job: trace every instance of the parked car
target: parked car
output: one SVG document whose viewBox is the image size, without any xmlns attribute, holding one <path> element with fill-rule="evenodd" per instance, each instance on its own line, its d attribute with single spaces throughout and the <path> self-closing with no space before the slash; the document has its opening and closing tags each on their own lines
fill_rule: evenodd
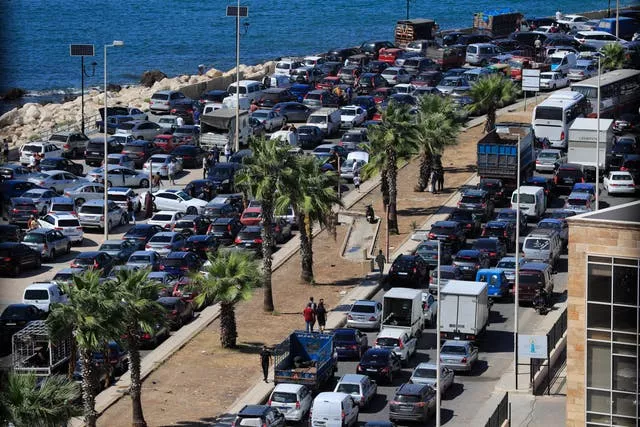
<svg viewBox="0 0 640 427">
<path fill-rule="evenodd" d="M 42 141 L 35 141 L 23 145 L 20 151 L 19 163 L 23 166 L 27 166 L 35 154 L 40 154 L 42 159 L 62 157 L 63 154 L 62 149 L 53 143 Z"/>
<path fill-rule="evenodd" d="M 183 167 L 194 168 L 200 168 L 202 164 L 202 159 L 206 154 L 202 148 L 192 145 L 185 144 L 178 146 L 172 150 L 170 154 L 178 161 L 180 161 Z"/>
<path fill-rule="evenodd" d="M 500 221 L 513 223 L 515 227 L 517 220 L 517 213 L 515 209 L 504 208 L 499 210 L 496 215 L 495 220 Z M 524 234 L 529 226 L 527 224 L 528 218 L 527 214 L 521 211 L 519 217 L 519 221 L 520 233 Z"/>
<path fill-rule="evenodd" d="M 159 174 L 162 177 L 169 178 L 169 171 L 170 163 L 174 163 L 174 176 L 183 171 L 182 160 L 170 154 L 154 154 L 144 163 L 142 171 L 147 177 L 152 174 L 155 175 Z"/>
<path fill-rule="evenodd" d="M 436 411 L 436 395 L 434 390 L 430 385 L 422 384 L 404 383 L 397 389 L 393 398 L 389 405 L 389 419 L 394 422 L 403 421 L 417 421 L 425 423 Z"/>
<path fill-rule="evenodd" d="M 561 150 L 555 149 L 542 149 L 538 154 L 536 160 L 536 165 L 535 167 L 537 172 L 553 172 L 562 164 L 566 163 L 566 157 Z"/>
<path fill-rule="evenodd" d="M 385 381 L 388 384 L 393 384 L 393 380 L 394 374 L 401 372 L 401 360 L 390 348 L 369 348 L 362 357 L 356 368 L 356 372 L 376 379 Z"/>
<path fill-rule="evenodd" d="M 400 358 L 401 362 L 406 365 L 411 357 L 416 354 L 418 338 L 414 336 L 410 336 L 408 332 L 404 329 L 389 327 L 385 327 L 377 335 L 374 346 L 377 348 L 387 348 L 391 350 Z"/>
<path fill-rule="evenodd" d="M 263 427 L 285 427 L 286 423 L 285 415 L 279 409 L 266 405 L 245 405 L 237 415 L 232 425 L 235 426 L 255 426 L 255 425 Z"/>
<path fill-rule="evenodd" d="M 572 210 L 579 214 L 595 210 L 595 196 L 591 194 L 587 193 L 579 192 L 571 192 L 568 197 L 565 204 L 564 209 Z"/>
<path fill-rule="evenodd" d="M 171 90 L 162 90 L 154 93 L 151 98 L 149 107 L 152 113 L 158 114 L 167 113 L 179 104 L 188 104 L 193 102 L 190 98 L 186 97 L 182 92 Z"/>
<path fill-rule="evenodd" d="M 324 137 L 324 132 L 319 127 L 311 125 L 305 125 L 298 128 L 298 137 L 299 143 L 301 148 L 306 149 L 312 149 L 323 143 Z"/>
<path fill-rule="evenodd" d="M 440 392 L 441 396 L 444 396 L 449 388 L 453 385 L 455 379 L 455 375 L 454 371 L 444 366 L 440 366 L 440 384 L 437 383 L 437 367 L 435 363 L 424 362 L 417 365 L 412 374 L 409 382 L 416 384 L 426 384 L 430 386 L 435 390 Z"/>
<path fill-rule="evenodd" d="M 555 90 L 559 88 L 567 87 L 569 84 L 569 80 L 562 72 L 558 71 L 540 72 L 540 89 Z"/>
<path fill-rule="evenodd" d="M 137 245 L 133 243 L 128 240 L 117 240 L 113 239 L 104 241 L 100 246 L 98 250 L 106 253 L 113 257 L 115 263 L 119 264 L 123 264 L 127 262 L 132 254 L 137 250 Z"/>
<path fill-rule="evenodd" d="M 34 174 L 28 167 L 17 164 L 12 164 L 6 163 L 1 165 L 0 166 L 0 181 L 11 180 L 16 180 L 23 181 L 28 179 Z"/>
<path fill-rule="evenodd" d="M 569 69 L 567 76 L 570 81 L 579 81 L 590 78 L 597 75 L 597 64 L 592 60 L 578 59 L 575 65 Z"/>
<path fill-rule="evenodd" d="M 346 326 L 349 328 L 372 329 L 376 329 L 380 326 L 382 314 L 382 306 L 380 302 L 368 300 L 356 300 L 351 306 L 347 314 Z"/>
<path fill-rule="evenodd" d="M 490 265 L 495 265 L 498 261 L 500 259 L 507 254 L 507 250 L 503 241 L 496 237 L 483 237 L 477 239 L 472 246 L 472 249 L 481 251 L 488 256 Z"/>
<path fill-rule="evenodd" d="M 84 233 L 83 228 L 77 216 L 70 213 L 49 213 L 37 220 L 39 225 L 42 229 L 55 229 L 61 231 L 62 234 L 70 239 L 71 244 L 82 244 L 84 237 Z"/>
<path fill-rule="evenodd" d="M 499 268 L 503 270 L 507 279 L 507 280 L 512 288 L 515 283 L 515 274 L 516 258 L 512 256 L 506 256 L 500 259 L 496 265 L 496 268 Z M 525 261 L 523 257 L 520 257 L 519 261 L 521 267 Z"/>
<path fill-rule="evenodd" d="M 164 190 L 159 190 L 152 194 L 153 198 L 153 206 L 154 210 L 180 211 L 192 215 L 203 213 L 207 202 L 203 200 L 191 197 L 182 190 L 166 189 Z"/>
<path fill-rule="evenodd" d="M 242 168 L 242 164 L 229 162 L 219 162 L 214 166 L 208 176 L 216 185 L 217 191 L 224 193 L 231 193 L 235 191 L 235 174 Z"/>
<path fill-rule="evenodd" d="M 132 227 L 123 235 L 122 239 L 127 240 L 135 244 L 138 249 L 142 249 L 151 237 L 157 233 L 165 230 L 161 226 L 149 224 L 137 224 Z"/>
<path fill-rule="evenodd" d="M 117 153 L 111 153 L 113 154 L 108 154 L 107 159 L 107 164 L 109 165 L 120 166 L 131 169 L 135 169 L 135 163 L 133 159 L 129 155 L 125 154 Z"/>
<path fill-rule="evenodd" d="M 463 190 L 461 198 L 457 205 L 460 209 L 470 210 L 480 216 L 483 221 L 485 221 L 493 216 L 494 206 L 489 196 L 489 193 L 483 190 L 477 189 L 472 189 L 470 190 Z"/>
<path fill-rule="evenodd" d="M 26 233 L 23 239 L 23 243 L 27 246 L 39 252 L 42 258 L 46 258 L 50 260 L 55 260 L 56 254 L 69 254 L 71 250 L 71 241 L 67 236 L 63 235 L 60 230 L 39 228 Z"/>
<path fill-rule="evenodd" d="M 428 275 L 429 265 L 418 255 L 400 255 L 393 261 L 386 279 L 392 286 L 403 285 L 411 287 L 421 288 L 427 284 L 428 280 Z"/>
<path fill-rule="evenodd" d="M 84 204 L 88 200 L 103 199 L 104 195 L 104 185 L 100 183 L 94 182 L 90 182 L 88 183 L 83 183 L 73 187 L 65 189 L 64 196 L 72 199 L 76 206 L 78 207 Z"/>
<path fill-rule="evenodd" d="M 132 266 L 138 266 L 141 268 L 149 268 L 153 271 L 158 271 L 160 263 L 161 258 L 159 254 L 152 250 L 141 250 L 133 252 L 127 261 L 125 265 Z"/>
<path fill-rule="evenodd" d="M 103 276 L 107 276 L 112 268 L 114 267 L 116 262 L 114 258 L 106 252 L 97 251 L 80 252 L 70 263 L 70 267 L 75 268 L 81 268 L 85 270 L 91 269 L 92 270 L 101 270 Z"/>
<path fill-rule="evenodd" d="M 388 85 L 392 86 L 399 83 L 409 83 L 412 77 L 407 70 L 402 67 L 394 67 L 396 66 L 387 68 L 379 74 L 386 80 Z"/>
<path fill-rule="evenodd" d="M 178 146 L 189 144 L 189 145 L 198 146 L 199 142 L 200 131 L 198 126 L 194 125 L 186 125 L 177 127 L 173 131 L 173 135 L 177 142 Z"/>
<path fill-rule="evenodd" d="M 487 192 L 489 196 L 490 200 L 492 200 L 494 204 L 494 207 L 504 205 L 505 200 L 508 196 L 505 192 L 505 188 L 503 183 L 501 179 L 485 178 L 481 178 L 477 188 Z"/>
<path fill-rule="evenodd" d="M 163 231 L 156 234 L 149 239 L 145 246 L 145 250 L 157 252 L 161 257 L 167 256 L 171 251 L 180 251 L 183 246 L 184 248 L 185 240 L 183 235 L 177 232 L 167 232 Z"/>
<path fill-rule="evenodd" d="M 21 228 L 15 225 L 7 224 L 0 224 L 0 243 L 5 242 L 21 242 L 23 237 L 23 233 Z"/>
<path fill-rule="evenodd" d="M 48 188 L 60 194 L 62 194 L 66 188 L 77 186 L 77 185 L 90 182 L 86 179 L 81 177 L 78 177 L 68 172 L 57 170 L 48 170 L 40 173 L 29 178 L 30 181 L 43 188 Z"/>
<path fill-rule="evenodd" d="M 215 254 L 221 243 L 214 235 L 194 235 L 187 238 L 181 250 L 195 253 L 199 256 L 201 260 L 207 260 L 210 254 Z"/>
<path fill-rule="evenodd" d="M 283 413 L 287 421 L 302 422 L 307 417 L 310 412 L 313 400 L 313 394 L 309 388 L 304 385 L 298 384 L 281 383 L 276 385 L 267 401 L 267 405 L 276 408 Z"/>
<path fill-rule="evenodd" d="M 454 256 L 453 265 L 459 267 L 463 277 L 466 280 L 473 280 L 475 277 L 478 269 L 485 268 L 489 268 L 490 264 L 489 256 L 485 253 L 476 249 L 471 249 L 467 250 L 461 250 Z"/>
<path fill-rule="evenodd" d="M 357 329 L 347 328 L 340 328 L 333 331 L 335 348 L 339 359 L 345 359 L 354 358 L 359 361 L 369 347 L 367 335 Z"/>
<path fill-rule="evenodd" d="M 439 263 L 443 265 L 451 264 L 452 256 L 450 246 L 442 244 L 439 250 L 437 241 L 427 240 L 428 241 L 423 241 L 415 248 L 414 255 L 420 256 L 430 268 L 432 268 L 438 265 L 438 258 L 440 258 Z"/>
<path fill-rule="evenodd" d="M 443 344 L 440 351 L 440 360 L 441 366 L 448 368 L 454 371 L 465 371 L 469 372 L 473 370 L 473 365 L 478 361 L 478 348 L 472 343 L 468 341 L 446 340 Z"/>
<path fill-rule="evenodd" d="M 512 222 L 500 221 L 488 221 L 483 228 L 482 237 L 487 238 L 495 238 L 501 241 L 504 245 L 506 251 L 513 251 L 516 249 L 515 226 Z"/>
<path fill-rule="evenodd" d="M 68 172 L 74 175 L 79 176 L 83 174 L 84 167 L 80 164 L 72 161 L 68 159 L 60 157 L 53 157 L 49 158 L 46 158 L 41 161 L 39 165 L 41 171 L 45 171 L 58 170 Z"/>
<path fill-rule="evenodd" d="M 240 230 L 243 226 L 237 217 L 220 217 L 212 220 L 208 233 L 215 237 L 218 242 L 223 245 L 231 245 Z"/>
<path fill-rule="evenodd" d="M 175 251 L 169 252 L 161 261 L 159 267 L 159 271 L 164 271 L 177 276 L 183 276 L 198 271 L 202 264 L 200 257 L 196 253 L 182 251 L 182 247 Z"/>
<path fill-rule="evenodd" d="M 6 208 L 6 210 L 9 224 L 20 225 L 24 226 L 25 228 L 31 218 L 34 217 L 40 213 L 38 209 L 31 199 L 19 197 L 11 198 Z"/>
<path fill-rule="evenodd" d="M 0 271 L 11 274 L 16 277 L 19 276 L 22 271 L 28 268 L 37 269 L 41 267 L 41 256 L 39 252 L 22 243 L 10 242 L 0 243 Z"/>
<path fill-rule="evenodd" d="M 209 229 L 211 225 L 211 221 L 208 217 L 201 215 L 187 215 L 180 218 L 174 223 L 172 227 L 172 231 L 176 231 L 181 233 L 187 238 L 193 235 L 199 235 L 206 234 Z"/>
<path fill-rule="evenodd" d="M 133 120 L 119 124 L 116 130 L 116 134 L 125 135 L 130 135 L 139 140 L 151 141 L 158 135 L 164 132 L 164 128 L 157 123 L 145 120 Z"/>
<path fill-rule="evenodd" d="M 437 320 L 437 301 L 431 293 L 427 292 L 422 292 L 422 300 L 423 322 L 423 327 L 432 327 Z"/>
<path fill-rule="evenodd" d="M 45 319 L 46 313 L 34 305 L 18 303 L 16 304 L 10 304 L 5 308 L 0 316 L 0 349 L 0 355 L 10 354 L 12 345 L 11 340 L 13 335 L 24 328 L 30 321 Z"/>
<path fill-rule="evenodd" d="M 568 223 L 565 219 L 546 218 L 540 221 L 539 221 L 536 227 L 538 229 L 550 229 L 554 230 L 558 233 L 563 245 L 563 248 L 566 248 L 568 244 Z"/>
<path fill-rule="evenodd" d="M 108 165 L 107 168 L 107 186 L 114 186 L 129 187 L 148 188 L 149 186 L 149 174 L 142 173 L 135 170 L 120 166 Z M 104 169 L 101 167 L 92 170 L 87 173 L 87 178 L 96 183 L 101 183 L 104 177 Z"/>
<path fill-rule="evenodd" d="M 443 243 L 451 246 L 452 250 L 456 250 L 463 247 L 466 242 L 466 233 L 464 225 L 462 223 L 455 221 L 436 221 L 431 227 L 428 236 L 429 240 L 439 240 Z"/>
<path fill-rule="evenodd" d="M 250 250 L 258 256 L 262 256 L 262 245 L 261 226 L 257 225 L 255 226 L 244 226 L 239 232 L 234 241 L 234 246 L 239 249 Z"/>
<path fill-rule="evenodd" d="M 103 200 L 89 200 L 78 209 L 78 219 L 82 228 L 94 228 L 103 229 L 107 227 L 108 231 L 119 225 L 125 224 L 127 220 L 126 212 L 113 201 L 107 201 L 107 216 L 105 219 L 105 205 Z"/>
</svg>

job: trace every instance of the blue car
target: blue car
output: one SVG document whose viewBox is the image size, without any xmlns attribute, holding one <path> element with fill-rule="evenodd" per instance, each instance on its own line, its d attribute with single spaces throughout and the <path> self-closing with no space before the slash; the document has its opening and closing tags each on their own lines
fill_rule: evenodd
<svg viewBox="0 0 640 427">
<path fill-rule="evenodd" d="M 596 187 L 594 183 L 574 183 L 571 193 L 578 192 L 589 193 L 595 197 L 596 193 Z"/>
<path fill-rule="evenodd" d="M 494 298 L 505 298 L 510 296 L 510 284 L 503 269 L 499 268 L 491 268 L 487 269 L 482 269 L 478 270 L 475 280 L 477 282 L 484 282 L 488 284 L 488 296 Z"/>
<path fill-rule="evenodd" d="M 43 189 L 43 188 L 33 183 L 28 181 L 16 180 L 6 180 L 0 184 L 0 197 L 3 203 L 7 203 L 11 198 L 20 197 L 26 192 L 32 189 Z"/>
<path fill-rule="evenodd" d="M 160 263 L 159 270 L 165 272 L 179 276 L 187 275 L 190 272 L 194 272 L 198 270 L 202 263 L 200 257 L 196 254 L 192 252 L 170 252 Z"/>
<path fill-rule="evenodd" d="M 290 92 L 294 94 L 297 97 L 297 101 L 301 103 L 304 99 L 305 95 L 310 91 L 314 89 L 314 87 L 308 84 L 296 83 L 289 88 Z"/>
<path fill-rule="evenodd" d="M 367 350 L 368 346 L 368 336 L 357 329 L 347 328 L 343 328 L 334 330 L 334 342 L 337 354 L 339 359 L 355 359 L 359 360 Z"/>
</svg>

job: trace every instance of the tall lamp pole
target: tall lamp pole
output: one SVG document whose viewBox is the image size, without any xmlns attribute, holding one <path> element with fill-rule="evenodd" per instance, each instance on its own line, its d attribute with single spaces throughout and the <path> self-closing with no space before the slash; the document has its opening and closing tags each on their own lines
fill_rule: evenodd
<svg viewBox="0 0 640 427">
<path fill-rule="evenodd" d="M 94 61 L 91 63 L 92 71 L 90 75 L 86 70 L 84 64 L 84 56 L 82 56 L 81 59 L 82 76 L 81 81 L 81 133 L 84 134 L 85 132 L 85 125 L 84 102 L 84 80 L 85 76 L 88 77 L 93 77 L 95 74 L 95 70 L 98 63 Z"/>
<path fill-rule="evenodd" d="M 240 151 L 239 130 L 239 121 L 240 99 L 240 88 L 239 84 L 240 78 L 240 72 L 239 68 L 240 62 L 240 17 L 248 17 L 248 7 L 242 6 L 240 4 L 240 0 L 237 0 L 237 6 L 227 6 L 226 11 L 226 16 L 232 16 L 236 18 L 236 93 L 236 103 L 235 126 L 234 151 Z M 246 23 L 245 29 L 249 26 Z"/>
<path fill-rule="evenodd" d="M 120 47 L 124 45 L 124 42 L 120 40 L 115 40 L 110 44 L 105 44 L 104 47 L 104 115 L 103 119 L 104 141 L 103 175 L 104 201 L 104 241 L 108 240 L 109 233 L 108 208 L 108 134 L 107 130 L 108 116 L 107 76 L 107 48 L 112 47 Z"/>
<path fill-rule="evenodd" d="M 84 56 L 94 56 L 95 54 L 94 45 L 90 44 L 70 44 L 70 56 L 81 56 L 81 131 L 84 135 L 85 129 L 84 100 L 84 77 L 93 77 L 95 74 L 95 70 L 97 65 L 96 61 L 92 62 L 92 73 L 90 74 L 86 71 L 84 63 Z"/>
<path fill-rule="evenodd" d="M 600 169 L 600 102 L 601 92 L 600 87 L 601 65 L 601 55 L 598 55 L 598 66 L 597 89 L 597 102 L 596 111 L 597 123 L 596 146 L 596 173 L 595 184 L 596 188 L 595 201 L 595 210 L 597 211 L 599 208 L 599 191 Z"/>
<path fill-rule="evenodd" d="M 519 324 L 518 320 L 519 306 L 519 274 L 520 252 L 519 242 L 520 234 L 520 217 L 521 213 L 520 206 L 520 169 L 521 165 L 520 152 L 520 137 L 518 137 L 517 148 L 517 191 L 516 220 L 516 240 L 515 263 L 514 303 L 514 357 L 515 379 L 515 390 L 518 390 L 518 334 Z"/>
<path fill-rule="evenodd" d="M 440 334 L 441 330 L 440 325 L 440 283 L 441 273 L 440 269 L 441 263 L 441 242 L 438 238 L 437 243 L 438 254 L 437 263 L 437 298 L 436 315 L 437 319 L 436 336 L 437 340 L 436 347 L 437 345 L 436 362 L 436 427 L 440 427 L 441 423 L 441 395 L 440 391 L 441 383 L 441 365 L 440 356 L 441 338 Z"/>
</svg>

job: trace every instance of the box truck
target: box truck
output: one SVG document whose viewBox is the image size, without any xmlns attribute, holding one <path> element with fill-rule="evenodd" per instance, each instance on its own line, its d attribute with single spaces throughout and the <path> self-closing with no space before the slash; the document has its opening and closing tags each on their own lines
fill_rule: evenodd
<svg viewBox="0 0 640 427">
<path fill-rule="evenodd" d="M 384 294 L 382 303 L 383 307 L 381 329 L 387 327 L 402 329 L 406 329 L 411 337 L 417 337 L 421 336 L 423 328 L 422 289 L 399 288 L 399 287 L 391 289 Z"/>
<path fill-rule="evenodd" d="M 440 316 L 439 320 L 441 338 L 475 341 L 484 333 L 488 324 L 489 314 L 488 284 L 484 282 L 451 280 L 440 290 Z"/>
<path fill-rule="evenodd" d="M 596 148 L 598 123 L 598 118 L 576 118 L 569 130 L 567 161 L 571 163 L 581 164 L 587 175 L 595 177 L 597 152 Z M 600 119 L 599 158 L 599 163 L 602 175 L 608 169 L 609 163 L 608 153 L 610 153 L 614 142 L 613 123 L 613 119 Z"/>
</svg>

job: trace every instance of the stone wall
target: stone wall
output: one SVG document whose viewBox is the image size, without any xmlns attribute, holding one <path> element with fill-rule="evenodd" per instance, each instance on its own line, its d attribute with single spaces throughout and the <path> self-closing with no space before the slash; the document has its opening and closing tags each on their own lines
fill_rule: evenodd
<svg viewBox="0 0 640 427">
<path fill-rule="evenodd" d="M 569 231 L 568 266 L 568 315 L 567 374 L 566 425 L 573 427 L 583 427 L 585 423 L 585 362 L 586 340 L 586 271 L 587 255 L 620 256 L 635 258 L 640 258 L 640 226 L 627 225 L 586 220 L 570 221 Z"/>
</svg>

